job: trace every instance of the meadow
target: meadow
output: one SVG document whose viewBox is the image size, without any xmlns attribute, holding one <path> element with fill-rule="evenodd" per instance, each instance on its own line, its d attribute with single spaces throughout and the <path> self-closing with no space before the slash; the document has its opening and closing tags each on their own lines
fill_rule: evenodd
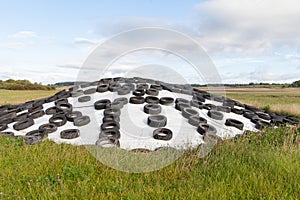
<svg viewBox="0 0 300 200">
<path fill-rule="evenodd" d="M 46 140 L 36 145 L 26 145 L 21 138 L 0 137 L 0 199 L 144 199 L 300 199 L 300 127 L 291 127 L 286 126 L 276 129 L 266 129 L 258 133 L 248 133 L 246 137 L 241 137 L 236 140 L 227 140 L 217 145 L 205 158 L 199 158 L 201 148 L 188 151 L 180 158 L 170 165 L 158 171 L 137 174 L 118 171 L 106 166 L 94 158 L 85 147 L 62 144 L 56 144 L 50 141 Z M 298 111 L 294 111 L 288 106 L 294 104 L 298 106 L 300 92 L 284 90 L 269 93 L 258 91 L 231 91 L 227 91 L 227 96 L 262 108 L 269 105 L 269 109 L 299 115 Z M 11 104 L 46 96 L 56 91 L 24 91 L 8 91 L 0 90 L 0 104 Z"/>
<path fill-rule="evenodd" d="M 300 88 L 240 88 L 226 88 L 226 96 L 230 98 L 235 99 L 245 104 L 249 104 L 261 108 L 268 109 L 273 112 L 291 114 L 298 116 L 300 116 Z"/>
</svg>

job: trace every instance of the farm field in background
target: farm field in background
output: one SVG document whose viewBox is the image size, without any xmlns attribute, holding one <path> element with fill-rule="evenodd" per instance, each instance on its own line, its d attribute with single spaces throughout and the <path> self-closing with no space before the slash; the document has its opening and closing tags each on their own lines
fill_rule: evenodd
<svg viewBox="0 0 300 200">
<path fill-rule="evenodd" d="M 23 103 L 27 101 L 33 100 L 50 96 L 54 94 L 60 90 L 48 90 L 50 91 L 44 90 L 6 90 L 0 89 L 0 105 L 4 105 L 8 104 L 13 105 Z"/>
<path fill-rule="evenodd" d="M 273 112 L 291 114 L 300 117 L 300 88 L 264 88 L 252 87 L 247 88 L 243 87 L 239 88 L 240 87 L 225 87 L 225 95 L 229 98 L 236 100 L 242 103 L 251 105 L 259 108 L 268 109 Z M 218 94 L 218 93 L 223 94 L 220 88 L 216 87 L 212 87 L 210 92 Z M 207 91 L 207 88 L 201 87 L 199 88 Z"/>
<path fill-rule="evenodd" d="M 226 95 L 230 98 L 237 100 L 243 103 L 248 104 L 261 108 L 265 108 L 269 107 L 270 111 L 277 112 L 281 113 L 282 112 L 300 116 L 300 88 L 243 88 L 226 88 Z"/>
</svg>

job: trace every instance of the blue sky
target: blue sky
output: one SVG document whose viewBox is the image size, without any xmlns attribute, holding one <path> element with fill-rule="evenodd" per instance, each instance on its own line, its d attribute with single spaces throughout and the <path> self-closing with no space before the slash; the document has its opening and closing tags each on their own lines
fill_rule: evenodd
<svg viewBox="0 0 300 200">
<path fill-rule="evenodd" d="M 203 47 L 214 63 L 224 83 L 275 82 L 291 82 L 300 79 L 300 3 L 296 0 L 281 1 L 277 0 L 217 0 L 195 1 L 135 1 L 131 0 L 123 1 L 75 1 L 67 0 L 61 1 L 47 0 L 43 1 L 33 0 L 0 0 L 0 79 L 27 79 L 35 82 L 50 83 L 75 80 L 80 68 L 90 53 L 100 44 L 112 36 L 126 30 L 148 26 L 172 29 L 183 33 L 193 38 Z M 129 55 L 127 59 L 119 68 L 125 67 L 124 63 L 129 64 L 128 60 L 133 61 L 137 60 L 135 65 L 141 65 L 146 58 L 140 55 Z"/>
</svg>

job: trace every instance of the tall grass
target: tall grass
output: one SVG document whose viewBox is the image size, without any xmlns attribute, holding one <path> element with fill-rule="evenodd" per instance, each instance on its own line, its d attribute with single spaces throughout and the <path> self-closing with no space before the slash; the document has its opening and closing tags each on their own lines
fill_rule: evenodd
<svg viewBox="0 0 300 200">
<path fill-rule="evenodd" d="M 0 186 L 0 199 L 122 199 L 300 199 L 300 137 L 300 128 L 282 127 L 277 129 L 268 129 L 258 133 L 251 133 L 236 140 L 228 140 L 214 148 L 209 155 L 203 158 L 198 157 L 200 149 L 188 151 L 179 159 L 172 164 L 158 171 L 139 174 L 134 174 L 118 171 L 110 168 L 97 161 L 83 146 L 73 146 L 65 144 L 56 144 L 50 141 L 45 141 L 39 144 L 31 146 L 25 144 L 21 138 L 16 139 L 5 137 L 0 138 L 0 175 L 1 179 Z"/>
</svg>

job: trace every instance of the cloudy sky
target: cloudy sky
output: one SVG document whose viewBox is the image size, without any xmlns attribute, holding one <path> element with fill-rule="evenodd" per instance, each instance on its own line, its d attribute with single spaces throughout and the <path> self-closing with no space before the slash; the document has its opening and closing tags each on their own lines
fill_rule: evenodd
<svg viewBox="0 0 300 200">
<path fill-rule="evenodd" d="M 18 79 L 27 79 L 34 82 L 51 83 L 76 80 L 81 67 L 91 53 L 105 42 L 117 34 L 136 28 L 149 27 L 159 27 L 177 31 L 193 39 L 203 48 L 214 64 L 224 83 L 275 82 L 291 82 L 300 79 L 300 0 L 214 0 L 196 1 L 192 0 L 180 1 L 168 0 L 164 1 L 152 0 L 103 1 L 99 0 L 76 1 L 66 0 L 62 1 L 56 0 L 47 1 L 25 0 L 0 0 L 0 79 L 4 80 L 9 78 Z M 189 66 L 179 58 L 169 52 L 168 56 L 157 51 L 149 51 L 131 52 L 114 62 L 112 76 L 121 75 L 131 67 L 146 66 L 148 69 L 152 65 L 177 66 L 187 70 Z"/>
</svg>

